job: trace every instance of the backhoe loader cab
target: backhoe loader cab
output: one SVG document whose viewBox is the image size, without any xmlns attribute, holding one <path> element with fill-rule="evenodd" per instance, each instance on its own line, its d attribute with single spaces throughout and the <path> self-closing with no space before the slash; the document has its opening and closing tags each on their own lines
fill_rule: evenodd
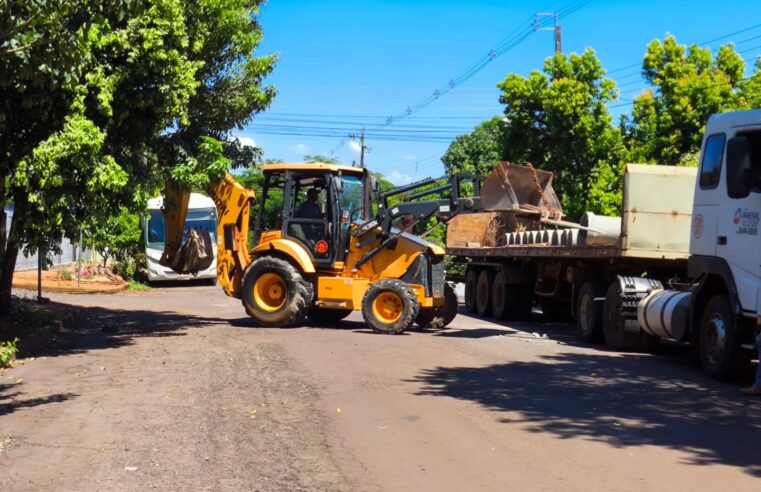
<svg viewBox="0 0 761 492">
<path fill-rule="evenodd" d="M 350 225 L 365 216 L 365 204 L 369 199 L 369 174 L 360 168 L 320 164 L 272 164 L 263 166 L 264 184 L 259 203 L 259 212 L 254 234 L 257 244 L 265 243 L 274 238 L 292 241 L 302 248 L 316 271 L 343 269 L 347 251 Z"/>
<path fill-rule="evenodd" d="M 354 310 L 360 310 L 372 330 L 383 333 L 400 333 L 416 322 L 422 326 L 446 326 L 457 312 L 457 299 L 453 289 L 444 281 L 444 249 L 391 227 L 393 220 L 411 212 L 400 211 L 401 204 L 388 210 L 385 199 L 374 214 L 371 197 L 375 181 L 365 169 L 321 163 L 298 164 L 271 164 L 263 166 L 264 184 L 258 203 L 259 210 L 253 232 L 253 247 L 249 248 L 249 217 L 254 193 L 239 184 L 229 175 L 206 190 L 217 206 L 218 223 L 217 236 L 217 277 L 226 294 L 241 299 L 246 311 L 258 325 L 276 327 L 297 325 L 307 316 L 317 323 L 334 322 L 344 318 Z M 169 206 L 165 210 L 167 238 L 161 264 L 176 268 L 182 264 L 183 273 L 192 273 L 197 262 L 189 253 L 203 249 L 202 244 L 183 244 L 182 228 L 187 210 L 189 194 L 173 189 L 169 183 L 165 192 Z M 429 208 L 416 215 L 420 220 L 439 208 Z"/>
</svg>

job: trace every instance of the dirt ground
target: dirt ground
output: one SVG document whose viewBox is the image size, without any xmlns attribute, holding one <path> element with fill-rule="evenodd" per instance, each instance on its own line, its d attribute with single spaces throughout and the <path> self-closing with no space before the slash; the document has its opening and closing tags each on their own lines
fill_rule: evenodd
<svg viewBox="0 0 761 492">
<path fill-rule="evenodd" d="M 576 342 L 568 327 L 542 324 L 502 325 L 460 314 L 450 330 L 391 336 L 373 335 L 356 315 L 332 328 L 261 329 L 252 327 L 237 300 L 227 298 L 217 287 L 184 286 L 115 295 L 50 295 L 56 302 L 86 306 L 84 321 L 52 350 L 4 373 L 0 379 L 0 490 L 453 490 L 720 490 L 757 491 L 761 485 L 761 399 L 743 398 L 738 383 L 717 383 L 701 376 L 682 347 L 666 346 L 656 355 L 621 354 Z"/>
</svg>

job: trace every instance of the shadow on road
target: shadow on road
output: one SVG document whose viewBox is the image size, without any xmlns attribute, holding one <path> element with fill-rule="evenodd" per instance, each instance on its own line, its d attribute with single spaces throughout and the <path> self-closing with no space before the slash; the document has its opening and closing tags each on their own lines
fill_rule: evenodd
<svg viewBox="0 0 761 492">
<path fill-rule="evenodd" d="M 528 424 L 530 431 L 551 433 L 561 438 L 583 438 L 607 443 L 616 447 L 650 445 L 680 450 L 688 455 L 687 463 L 699 465 L 722 464 L 742 467 L 747 473 L 761 477 L 761 400 L 744 399 L 737 392 L 737 388 L 708 381 L 695 369 L 674 366 L 649 356 L 628 355 L 624 357 L 605 355 L 562 353 L 544 356 L 542 361 L 509 363 L 477 367 L 439 367 L 422 371 L 412 382 L 423 384 L 418 394 L 449 397 L 478 403 L 491 410 L 505 413 L 502 422 Z"/>
<path fill-rule="evenodd" d="M 15 391 L 17 385 L 13 384 L 0 384 L 0 417 L 14 412 L 20 409 L 34 407 L 51 403 L 60 403 L 78 396 L 77 394 L 69 393 L 61 393 L 53 394 L 42 397 L 31 398 L 22 400 L 14 399 L 22 393 Z"/>
<path fill-rule="evenodd" d="M 230 323 L 228 319 L 209 317 L 201 317 L 167 311 L 130 310 L 96 307 L 85 307 L 75 306 L 78 313 L 77 321 L 61 334 L 53 345 L 35 351 L 27 355 L 37 355 L 54 356 L 85 352 L 90 350 L 116 348 L 132 344 L 134 339 L 142 337 L 170 337 L 185 336 L 186 330 L 204 326 Z M 61 307 L 71 307 L 62 303 Z"/>
</svg>

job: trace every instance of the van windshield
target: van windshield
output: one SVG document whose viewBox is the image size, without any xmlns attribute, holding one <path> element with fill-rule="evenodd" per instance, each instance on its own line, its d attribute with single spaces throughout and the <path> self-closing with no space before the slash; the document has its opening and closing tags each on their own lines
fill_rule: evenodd
<svg viewBox="0 0 761 492">
<path fill-rule="evenodd" d="M 192 209 L 188 211 L 183 232 L 182 242 L 184 243 L 187 239 L 188 230 L 191 228 L 208 231 L 211 235 L 212 243 L 216 243 L 216 212 L 214 208 L 205 208 L 203 209 Z M 164 216 L 162 210 L 152 209 L 148 211 L 145 229 L 146 247 L 152 249 L 163 251 L 165 242 L 165 227 Z"/>
</svg>

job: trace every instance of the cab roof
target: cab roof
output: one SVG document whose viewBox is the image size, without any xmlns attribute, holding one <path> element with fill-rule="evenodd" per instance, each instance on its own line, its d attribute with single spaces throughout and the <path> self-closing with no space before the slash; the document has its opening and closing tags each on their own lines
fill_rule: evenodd
<svg viewBox="0 0 761 492">
<path fill-rule="evenodd" d="M 271 172 L 292 170 L 297 171 L 322 171 L 332 173 L 344 173 L 361 175 L 363 172 L 363 168 L 343 165 L 332 164 L 320 162 L 315 162 L 313 163 L 281 163 L 265 164 L 261 167 L 262 172 Z"/>
</svg>

